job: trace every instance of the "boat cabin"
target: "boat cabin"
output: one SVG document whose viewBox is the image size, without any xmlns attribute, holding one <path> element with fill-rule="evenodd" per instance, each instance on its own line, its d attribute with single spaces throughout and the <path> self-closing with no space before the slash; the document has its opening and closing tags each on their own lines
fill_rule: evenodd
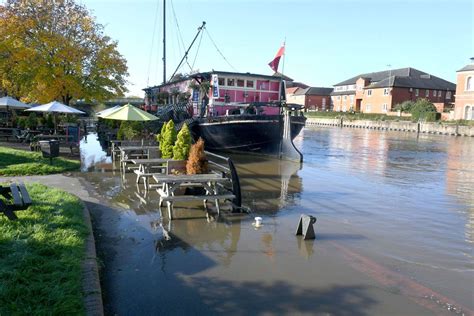
<svg viewBox="0 0 474 316">
<path fill-rule="evenodd" d="M 244 114 L 263 114 L 272 115 L 279 114 L 279 108 L 270 104 L 280 102 L 284 96 L 283 80 L 279 77 L 248 73 L 227 72 L 219 71 L 199 73 L 184 76 L 179 76 L 166 84 L 145 88 L 145 109 L 154 112 L 161 106 L 173 104 L 186 104 L 192 108 L 193 116 L 218 116 Z"/>
</svg>

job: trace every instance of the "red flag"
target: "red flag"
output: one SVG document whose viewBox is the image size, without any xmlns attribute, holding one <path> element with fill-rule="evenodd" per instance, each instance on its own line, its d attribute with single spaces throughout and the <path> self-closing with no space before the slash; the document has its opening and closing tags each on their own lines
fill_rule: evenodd
<svg viewBox="0 0 474 316">
<path fill-rule="evenodd" d="M 279 62 L 281 58 L 284 54 L 285 49 L 285 45 L 283 44 L 278 51 L 274 59 L 268 64 L 272 69 L 275 72 L 277 72 L 279 64 Z"/>
</svg>

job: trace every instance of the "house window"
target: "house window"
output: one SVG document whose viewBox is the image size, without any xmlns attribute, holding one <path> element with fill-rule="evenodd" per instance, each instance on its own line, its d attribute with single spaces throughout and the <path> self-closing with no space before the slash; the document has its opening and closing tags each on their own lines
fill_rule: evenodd
<svg viewBox="0 0 474 316">
<path fill-rule="evenodd" d="M 366 112 L 370 112 L 371 110 L 371 105 L 370 104 L 366 104 Z"/>
<path fill-rule="evenodd" d="M 244 82 L 245 84 L 244 80 L 240 79 L 237 79 L 237 86 L 240 87 L 244 87 Z"/>
<path fill-rule="evenodd" d="M 227 81 L 227 86 L 234 86 L 235 84 L 235 79 L 228 78 Z"/>
<path fill-rule="evenodd" d="M 254 81 L 252 80 L 247 80 L 246 83 L 247 88 L 254 88 Z"/>
<path fill-rule="evenodd" d="M 219 77 L 218 80 L 219 87 L 220 86 L 224 86 L 225 84 L 225 78 L 223 78 Z"/>
<path fill-rule="evenodd" d="M 390 89 L 388 88 L 384 88 L 384 96 L 388 96 L 390 93 Z"/>
<path fill-rule="evenodd" d="M 433 97 L 436 97 L 436 90 L 433 90 L 432 94 L 433 92 Z"/>
<path fill-rule="evenodd" d="M 324 111 L 326 104 L 326 98 L 322 98 L 322 108 Z"/>
<path fill-rule="evenodd" d="M 388 105 L 386 104 L 382 104 L 382 108 L 383 112 L 387 112 L 388 110 Z"/>
<path fill-rule="evenodd" d="M 343 112 L 346 112 L 346 105 L 344 105 L 342 109 Z"/>
<path fill-rule="evenodd" d="M 445 98 L 447 99 L 451 99 L 451 91 L 447 91 L 446 94 Z"/>
<path fill-rule="evenodd" d="M 472 77 L 467 77 L 466 82 L 466 90 L 468 91 L 473 90 L 474 86 Z"/>
<path fill-rule="evenodd" d="M 442 91 L 440 90 L 438 90 L 438 97 L 441 97 L 442 95 Z"/>
<path fill-rule="evenodd" d="M 425 97 L 429 97 L 429 91 L 427 88 L 425 92 Z"/>
<path fill-rule="evenodd" d="M 419 96 L 419 89 L 415 89 L 415 96 Z"/>
<path fill-rule="evenodd" d="M 337 96 L 337 100 L 340 100 L 341 98 L 341 96 Z"/>
<path fill-rule="evenodd" d="M 367 90 L 367 96 L 369 96 L 369 98 L 372 94 L 372 90 L 368 89 L 370 90 Z"/>
<path fill-rule="evenodd" d="M 347 101 L 347 96 L 345 94 L 343 97 L 344 102 L 346 99 Z"/>
<path fill-rule="evenodd" d="M 351 95 L 350 98 L 350 104 L 353 105 L 354 97 L 354 95 Z"/>
</svg>

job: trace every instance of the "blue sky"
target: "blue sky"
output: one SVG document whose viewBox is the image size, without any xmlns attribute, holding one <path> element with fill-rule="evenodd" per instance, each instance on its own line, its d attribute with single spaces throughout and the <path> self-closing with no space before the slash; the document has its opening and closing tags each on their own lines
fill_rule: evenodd
<svg viewBox="0 0 474 316">
<path fill-rule="evenodd" d="M 390 68 L 413 67 L 455 83 L 456 71 L 466 65 L 474 54 L 473 0 L 411 0 L 400 1 L 368 0 L 351 1 L 271 0 L 167 0 L 167 75 L 171 75 L 185 51 L 178 41 L 178 29 L 173 12 L 173 7 L 185 47 L 189 45 L 202 21 L 207 21 L 207 31 L 202 38 L 194 68 L 201 71 L 216 70 L 273 74 L 267 63 L 272 60 L 282 42 L 286 39 L 286 54 L 284 64 L 284 74 L 312 86 L 329 86 L 361 73 L 384 70 Z M 162 0 L 77 0 L 91 10 L 97 21 L 105 26 L 105 33 L 119 42 L 119 51 L 128 60 L 129 74 L 129 95 L 143 96 L 142 88 L 162 83 L 162 19 Z M 188 59 L 189 64 L 193 64 L 199 42 L 199 38 Z M 230 64 L 223 59 L 212 43 L 209 34 Z M 157 8 L 158 20 L 153 41 L 153 31 Z M 181 68 L 183 72 L 190 72 L 190 67 Z"/>
</svg>

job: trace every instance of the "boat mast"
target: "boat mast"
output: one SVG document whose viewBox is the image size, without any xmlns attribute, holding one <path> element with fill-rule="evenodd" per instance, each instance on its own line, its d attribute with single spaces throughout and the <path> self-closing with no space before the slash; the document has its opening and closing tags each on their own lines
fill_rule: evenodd
<svg viewBox="0 0 474 316">
<path fill-rule="evenodd" d="M 166 0 L 163 0 L 163 84 L 166 83 Z"/>
</svg>

